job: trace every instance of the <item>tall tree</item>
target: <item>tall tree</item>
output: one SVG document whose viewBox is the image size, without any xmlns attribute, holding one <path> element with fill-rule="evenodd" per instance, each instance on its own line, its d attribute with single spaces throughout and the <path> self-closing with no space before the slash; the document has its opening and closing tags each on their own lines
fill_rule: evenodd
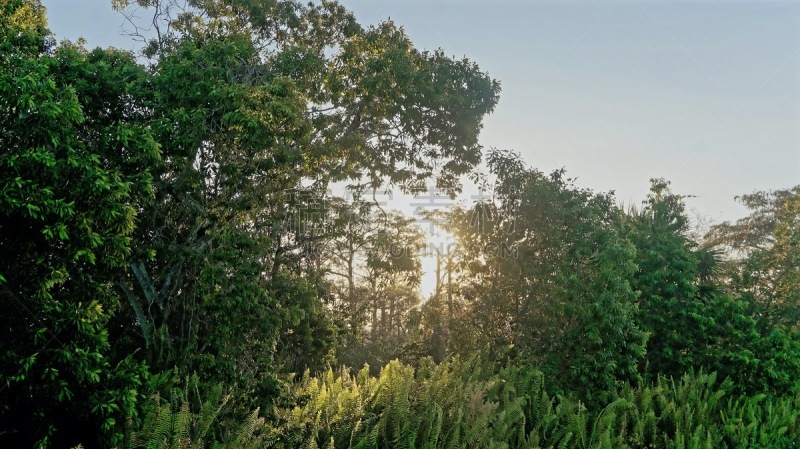
<svg viewBox="0 0 800 449">
<path fill-rule="evenodd" d="M 751 309 L 746 302 L 723 290 L 712 275 L 715 263 L 714 255 L 690 239 L 683 197 L 672 192 L 667 181 L 654 178 L 650 194 L 641 210 L 633 210 L 623 218 L 623 232 L 635 244 L 638 269 L 632 283 L 640 293 L 638 322 L 650 335 L 646 360 L 649 376 L 666 375 L 678 376 L 689 369 L 704 369 L 732 377 L 738 388 L 751 392 L 769 391 L 785 395 L 793 390 L 798 369 L 798 342 L 782 331 L 759 329 Z"/>
<path fill-rule="evenodd" d="M 617 233 L 612 225 L 616 210 L 611 195 L 600 195 L 574 187 L 559 171 L 547 176 L 525 167 L 516 155 L 494 151 L 489 158 L 490 168 L 497 177 L 494 202 L 475 205 L 470 214 L 458 213 L 454 229 L 459 242 L 460 291 L 486 343 L 498 350 L 513 344 L 513 353 L 522 360 L 540 364 L 568 386 L 577 390 L 592 403 L 601 400 L 623 382 L 638 379 L 637 366 L 644 354 L 645 335 L 635 322 L 636 296 L 628 281 L 634 270 L 633 247 Z"/>
<path fill-rule="evenodd" d="M 134 408 L 144 366 L 111 349 L 109 322 L 121 306 L 112 283 L 114 273 L 128 261 L 137 211 L 150 190 L 150 178 L 144 167 L 158 159 L 158 146 L 137 116 L 137 105 L 130 102 L 135 79 L 142 73 L 131 56 L 111 50 L 88 53 L 70 43 L 56 50 L 44 18 L 44 9 L 38 1 L 11 0 L 0 3 L 0 169 L 0 293 L 3 303 L 0 330 L 4 350 L 0 354 L 2 401 L 0 408 L 0 436 L 10 446 L 54 445 L 66 447 L 81 443 L 95 446 L 100 440 L 82 429 L 115 430 L 120 410 Z"/>
<path fill-rule="evenodd" d="M 409 329 L 408 322 L 411 312 L 420 302 L 419 291 L 422 269 L 420 256 L 423 248 L 423 236 L 412 220 L 397 212 L 380 213 L 376 212 L 360 218 L 353 217 L 353 221 L 345 225 L 348 230 L 358 229 L 365 232 L 345 233 L 333 243 L 329 271 L 335 276 L 347 278 L 349 286 L 344 290 L 346 310 L 350 313 L 352 327 L 347 344 L 342 347 L 342 360 L 354 365 L 360 365 L 367 362 L 376 367 L 395 357 Z"/>
<path fill-rule="evenodd" d="M 30 436 L 43 441 L 62 429 L 80 429 L 63 423 L 97 421 L 112 429 L 116 410 L 134 411 L 135 384 L 145 378 L 145 362 L 156 371 L 204 372 L 206 381 L 237 389 L 240 398 L 266 405 L 276 394 L 275 371 L 278 363 L 293 371 L 323 361 L 336 330 L 322 307 L 328 288 L 318 253 L 308 244 L 330 238 L 327 229 L 305 226 L 302 210 L 334 181 L 345 181 L 359 194 L 385 186 L 412 192 L 429 178 L 456 191 L 456 180 L 479 163 L 478 134 L 483 116 L 495 106 L 500 86 L 473 63 L 415 49 L 402 30 L 389 21 L 364 30 L 345 9 L 333 1 L 307 5 L 294 1 L 208 0 L 113 0 L 116 8 L 139 7 L 152 12 L 157 36 L 145 46 L 145 65 L 123 52 L 108 50 L 85 51 L 80 45 L 66 44 L 55 53 L 37 0 L 2 1 L 0 80 L 3 155 L 2 228 L 0 278 L 9 301 L 16 297 L 35 312 L 38 325 L 25 320 L 24 307 L 1 318 L 11 348 L 3 354 L 3 378 L 21 412 L 14 416 L 39 426 Z M 381 328 L 394 333 L 414 296 L 401 288 L 380 306 Z M 384 260 L 375 253 L 368 265 L 377 273 L 410 283 L 403 275 L 419 269 L 411 257 Z M 56 396 L 58 407 L 23 404 L 25 398 Z M 109 388 L 86 393 L 101 382 Z M 45 387 L 33 379 L 50 379 Z M 47 345 L 62 338 L 57 349 Z"/>
<path fill-rule="evenodd" d="M 293 1 L 195 0 L 179 15 L 173 15 L 181 1 L 114 1 L 121 11 L 129 6 L 149 8 L 158 31 L 148 48 L 151 93 L 145 96 L 150 125 L 165 157 L 153 168 L 155 195 L 142 211 L 143 225 L 135 236 L 138 251 L 118 284 L 128 299 L 150 362 L 160 368 L 203 369 L 211 378 L 235 385 L 262 398 L 268 398 L 276 350 L 294 354 L 284 359 L 292 367 L 301 367 L 300 339 L 279 336 L 317 327 L 324 311 L 318 293 L 328 290 L 307 244 L 330 237 L 303 224 L 304 192 L 325 190 L 331 181 L 347 181 L 357 193 L 387 185 L 409 190 L 424 180 L 451 181 L 478 164 L 480 150 L 477 139 L 482 117 L 495 106 L 499 86 L 470 62 L 416 50 L 400 28 L 389 22 L 365 30 L 348 11 L 332 1 L 306 5 Z"/>
<path fill-rule="evenodd" d="M 653 179 L 651 190 L 641 210 L 632 209 L 629 215 L 629 231 L 623 231 L 636 247 L 636 261 L 638 269 L 633 279 L 634 288 L 640 292 L 639 303 L 639 320 L 649 333 L 647 361 L 652 372 L 679 376 L 691 361 L 682 359 L 686 349 L 698 338 L 702 338 L 711 317 L 703 311 L 704 304 L 697 293 L 698 261 L 693 244 L 688 237 L 689 221 L 685 214 L 683 197 L 671 192 L 667 180 Z"/>
<path fill-rule="evenodd" d="M 726 275 L 730 277 L 732 291 L 741 294 L 756 307 L 760 325 L 765 328 L 781 325 L 797 328 L 800 317 L 800 273 L 797 268 L 800 264 L 800 185 L 789 189 L 766 192 L 757 192 L 739 197 L 739 201 L 751 211 L 749 215 L 733 223 L 726 222 L 713 227 L 706 237 L 709 245 L 716 247 L 730 258 Z"/>
</svg>

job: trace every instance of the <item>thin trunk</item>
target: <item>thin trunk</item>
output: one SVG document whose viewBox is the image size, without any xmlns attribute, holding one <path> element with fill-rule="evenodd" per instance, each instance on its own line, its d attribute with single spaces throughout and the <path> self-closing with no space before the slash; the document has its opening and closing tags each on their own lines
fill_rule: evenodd
<svg viewBox="0 0 800 449">
<path fill-rule="evenodd" d="M 350 308 L 351 313 L 354 313 L 355 309 L 354 300 L 355 302 L 354 293 L 355 288 L 354 281 L 354 250 L 352 240 L 350 240 L 349 245 L 349 249 L 347 262 L 348 294 L 348 301 Z"/>
</svg>

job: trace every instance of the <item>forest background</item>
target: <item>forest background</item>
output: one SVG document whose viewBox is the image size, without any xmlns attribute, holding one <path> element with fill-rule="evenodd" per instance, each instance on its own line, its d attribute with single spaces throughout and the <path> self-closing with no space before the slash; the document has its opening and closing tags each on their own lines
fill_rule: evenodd
<svg viewBox="0 0 800 449">
<path fill-rule="evenodd" d="M 798 440 L 800 253 L 800 186 L 741 195 L 746 217 L 713 225 L 703 234 L 692 232 L 683 197 L 658 177 L 640 206 L 621 206 L 613 195 L 579 187 L 561 169 L 548 174 L 527 166 L 516 152 L 483 148 L 477 139 L 484 119 L 497 105 L 501 85 L 470 60 L 415 48 L 403 30 L 391 21 L 364 27 L 341 4 L 262 0 L 113 1 L 137 35 L 135 10 L 147 14 L 148 31 L 138 54 L 112 48 L 87 50 L 80 41 L 56 43 L 47 27 L 44 8 L 35 0 L 0 2 L 0 95 L 2 170 L 0 257 L 2 393 L 0 438 L 18 447 L 527 447 L 792 447 Z M 474 202 L 428 213 L 424 218 L 446 232 L 459 249 L 438 256 L 433 289 L 425 299 L 420 292 L 425 235 L 412 218 L 384 208 L 375 196 L 389 190 L 414 197 L 428 191 L 454 198 L 467 180 L 486 192 Z"/>
</svg>

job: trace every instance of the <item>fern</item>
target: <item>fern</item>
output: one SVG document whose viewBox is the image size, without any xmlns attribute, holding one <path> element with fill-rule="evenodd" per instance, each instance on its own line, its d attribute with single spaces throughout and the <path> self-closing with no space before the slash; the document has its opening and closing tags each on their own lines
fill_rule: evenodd
<svg viewBox="0 0 800 449">
<path fill-rule="evenodd" d="M 788 448 L 798 440 L 798 412 L 791 401 L 760 396 L 731 398 L 726 397 L 732 389 L 729 380 L 718 386 L 714 374 L 688 374 L 678 379 L 659 378 L 653 383 L 636 388 L 625 386 L 615 393 L 616 399 L 595 413 L 571 396 L 550 396 L 545 389 L 546 379 L 542 373 L 532 369 L 513 367 L 502 368 L 475 358 L 463 360 L 456 358 L 420 372 L 397 361 L 389 362 L 375 378 L 365 369 L 354 375 L 344 369 L 337 372 L 329 370 L 317 378 L 306 374 L 292 392 L 298 404 L 294 408 L 276 410 L 277 420 L 270 433 L 281 436 L 269 447 L 384 448 L 572 448 L 589 449 L 614 448 L 693 449 L 727 447 Z"/>
<path fill-rule="evenodd" d="M 197 412 L 192 411 L 189 398 L 189 394 L 193 386 L 196 396 L 201 396 L 197 388 L 197 378 L 193 376 L 187 382 L 186 388 L 182 390 L 174 389 L 169 401 L 162 399 L 157 393 L 151 396 L 146 407 L 144 417 L 140 426 L 134 429 L 132 421 L 128 423 L 128 435 L 126 447 L 130 449 L 202 449 L 209 447 L 216 449 L 231 449 L 236 448 L 253 449 L 265 446 L 265 440 L 262 434 L 265 424 L 264 419 L 258 416 L 258 410 L 254 411 L 229 433 L 209 443 L 207 441 L 214 423 L 218 421 L 223 409 L 231 397 L 222 393 L 222 389 L 218 387 L 209 390 L 205 399 L 201 404 Z"/>
</svg>

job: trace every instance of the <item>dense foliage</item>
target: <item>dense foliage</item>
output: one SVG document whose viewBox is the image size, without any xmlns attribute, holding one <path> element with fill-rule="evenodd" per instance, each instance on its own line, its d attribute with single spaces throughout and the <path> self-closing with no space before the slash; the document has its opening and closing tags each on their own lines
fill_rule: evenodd
<svg viewBox="0 0 800 449">
<path fill-rule="evenodd" d="M 291 0 L 112 0 L 144 44 L 140 56 L 110 48 L 86 50 L 81 42 L 53 42 L 39 0 L 0 0 L 0 423 L 2 447 L 612 447 L 795 447 L 800 439 L 800 268 L 800 187 L 740 197 L 752 213 L 738 222 L 715 225 L 702 240 L 690 234 L 683 198 L 658 178 L 640 208 L 621 209 L 613 195 L 579 188 L 561 170 L 548 175 L 528 167 L 513 153 L 494 150 L 485 154 L 478 142 L 482 121 L 498 101 L 499 85 L 471 61 L 416 49 L 402 29 L 390 21 L 364 28 L 342 5 L 329 1 L 308 4 Z M 437 254 L 436 289 L 428 299 L 421 296 L 423 234 L 412 219 L 383 208 L 375 195 L 388 189 L 413 194 L 433 185 L 440 194 L 456 194 L 465 176 L 482 183 L 492 194 L 482 201 L 427 216 L 454 237 L 458 250 Z M 147 13 L 148 34 L 137 19 Z M 478 173 L 483 158 L 489 173 Z"/>
<path fill-rule="evenodd" d="M 276 410 L 278 418 L 267 447 L 396 448 L 416 447 L 627 448 L 795 448 L 800 430 L 800 415 L 793 400 L 731 394 L 732 381 L 718 382 L 715 375 L 699 374 L 672 379 L 661 378 L 637 388 L 625 387 L 600 408 L 589 409 L 576 398 L 550 395 L 545 385 L 551 380 L 535 369 L 513 367 L 499 368 L 473 358 L 468 360 L 455 359 L 434 367 L 424 364 L 417 369 L 396 361 L 387 365 L 377 377 L 370 377 L 366 368 L 357 374 L 326 372 L 315 378 L 305 376 L 292 393 L 300 405 Z"/>
</svg>

